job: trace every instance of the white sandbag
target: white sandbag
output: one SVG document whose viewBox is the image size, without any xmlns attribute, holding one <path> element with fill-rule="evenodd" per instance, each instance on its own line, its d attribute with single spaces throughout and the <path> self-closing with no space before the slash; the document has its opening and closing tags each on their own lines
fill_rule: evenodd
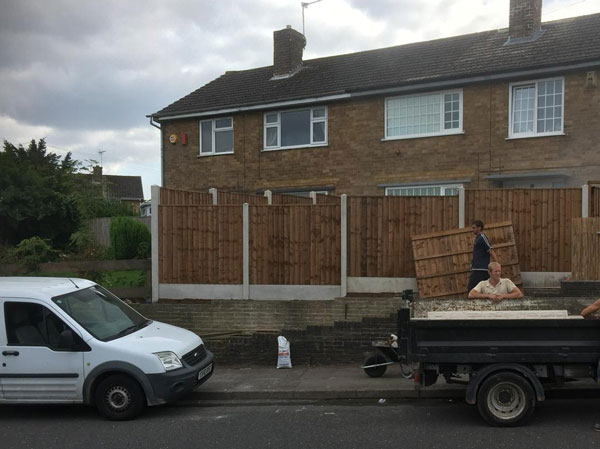
<svg viewBox="0 0 600 449">
<path fill-rule="evenodd" d="M 292 368 L 290 349 L 290 344 L 288 340 L 282 336 L 278 336 L 278 354 L 277 367 L 278 369 L 283 368 Z"/>
</svg>

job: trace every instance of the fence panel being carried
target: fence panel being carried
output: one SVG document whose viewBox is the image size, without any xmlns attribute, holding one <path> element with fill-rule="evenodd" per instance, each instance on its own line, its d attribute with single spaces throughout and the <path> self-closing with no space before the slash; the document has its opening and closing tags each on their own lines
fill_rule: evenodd
<svg viewBox="0 0 600 449">
<path fill-rule="evenodd" d="M 412 244 L 419 294 L 421 298 L 443 297 L 457 294 L 466 298 L 474 238 L 471 228 L 462 228 L 440 232 L 413 236 Z M 511 279 L 517 286 L 522 283 L 520 272 L 518 256 L 512 226 L 510 221 L 486 225 L 484 232 L 493 245 L 495 254 L 502 266 L 502 276 Z"/>
</svg>

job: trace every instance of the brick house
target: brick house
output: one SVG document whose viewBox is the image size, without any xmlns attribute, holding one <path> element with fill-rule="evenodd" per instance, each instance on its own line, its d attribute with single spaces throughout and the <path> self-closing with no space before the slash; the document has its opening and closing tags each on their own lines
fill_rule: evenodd
<svg viewBox="0 0 600 449">
<path fill-rule="evenodd" d="M 304 193 L 313 190 L 335 194 L 366 195 L 405 195 L 454 194 L 458 186 L 476 188 L 499 187 L 547 187 L 578 186 L 600 178 L 600 14 L 541 23 L 541 0 L 510 0 L 509 28 L 368 51 L 302 61 L 305 37 L 290 27 L 274 32 L 274 65 L 227 73 L 148 117 L 161 128 L 163 187 L 204 191 L 210 187 L 252 193 L 264 191 Z"/>
<path fill-rule="evenodd" d="M 131 207 L 134 212 L 140 213 L 140 204 L 144 201 L 143 193 L 142 180 L 141 176 L 133 176 L 109 175 L 103 174 L 103 167 L 94 165 L 92 174 L 81 175 L 86 179 L 91 180 L 92 184 L 98 186 L 101 190 L 103 197 L 108 200 L 118 201 Z"/>
</svg>

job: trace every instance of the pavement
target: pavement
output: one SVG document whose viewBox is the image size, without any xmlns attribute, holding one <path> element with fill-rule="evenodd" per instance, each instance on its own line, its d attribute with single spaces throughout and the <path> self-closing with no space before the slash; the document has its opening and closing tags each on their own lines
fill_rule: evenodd
<svg viewBox="0 0 600 449">
<path fill-rule="evenodd" d="M 437 383 L 426 388 L 416 389 L 413 380 L 402 378 L 399 365 L 390 365 L 383 377 L 373 378 L 366 375 L 358 364 L 351 365 L 295 366 L 289 369 L 278 369 L 274 366 L 216 366 L 212 377 L 185 398 L 184 401 L 201 402 L 225 401 L 298 400 L 311 401 L 334 400 L 369 399 L 376 400 L 429 398 L 427 399 L 464 399 L 465 385 L 446 384 L 444 378 L 439 378 Z M 554 388 L 547 393 L 547 397 L 600 397 L 600 386 L 591 379 L 564 384 L 565 386 Z"/>
</svg>

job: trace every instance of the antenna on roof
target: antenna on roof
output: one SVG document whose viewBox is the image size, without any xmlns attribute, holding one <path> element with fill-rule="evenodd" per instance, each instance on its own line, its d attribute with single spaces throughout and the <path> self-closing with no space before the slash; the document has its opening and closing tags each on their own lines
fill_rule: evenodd
<svg viewBox="0 0 600 449">
<path fill-rule="evenodd" d="M 311 2 L 301 2 L 302 14 L 302 33 L 305 37 L 305 27 L 304 10 L 308 8 L 308 6 L 319 2 L 323 0 L 315 0 Z"/>
</svg>

